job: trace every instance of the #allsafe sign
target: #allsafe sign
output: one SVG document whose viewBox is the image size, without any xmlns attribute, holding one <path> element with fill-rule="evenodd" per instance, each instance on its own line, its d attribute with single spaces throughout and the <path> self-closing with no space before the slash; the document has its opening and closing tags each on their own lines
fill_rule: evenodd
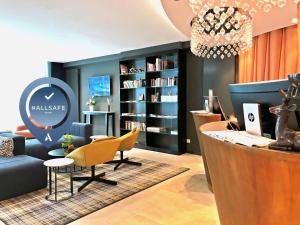
<svg viewBox="0 0 300 225">
<path fill-rule="evenodd" d="M 34 81 L 26 87 L 21 97 L 19 105 L 20 112 L 23 122 L 27 127 L 40 142 L 48 148 L 55 144 L 70 127 L 75 119 L 78 107 L 76 102 L 77 102 L 75 95 L 71 88 L 64 82 L 55 78 L 50 78 L 41 78 Z"/>
</svg>

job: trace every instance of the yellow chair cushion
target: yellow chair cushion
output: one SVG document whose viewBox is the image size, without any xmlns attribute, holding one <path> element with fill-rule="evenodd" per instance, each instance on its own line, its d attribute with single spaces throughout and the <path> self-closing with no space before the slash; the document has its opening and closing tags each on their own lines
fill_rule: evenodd
<svg viewBox="0 0 300 225">
<path fill-rule="evenodd" d="M 116 138 L 110 138 L 106 139 L 103 139 L 97 140 L 93 142 L 90 144 L 78 148 L 65 157 L 74 159 L 74 164 L 78 166 L 92 166 L 103 163 L 108 162 L 114 159 L 116 152 L 120 146 L 120 142 L 121 141 Z"/>
<path fill-rule="evenodd" d="M 126 151 L 130 150 L 134 147 L 139 134 L 139 129 L 136 128 L 126 134 L 118 138 L 121 142 L 120 144 L 119 151 Z"/>
</svg>

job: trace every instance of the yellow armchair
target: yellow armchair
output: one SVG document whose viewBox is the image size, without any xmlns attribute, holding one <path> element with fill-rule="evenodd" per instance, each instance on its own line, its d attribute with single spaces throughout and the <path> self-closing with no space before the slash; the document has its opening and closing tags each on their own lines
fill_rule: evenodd
<svg viewBox="0 0 300 225">
<path fill-rule="evenodd" d="M 108 163 L 117 163 L 117 164 L 114 168 L 114 170 L 117 170 L 123 163 L 126 164 L 138 166 L 142 166 L 142 163 L 137 162 L 129 161 L 129 158 L 124 158 L 124 151 L 128 151 L 134 148 L 136 142 L 140 131 L 140 130 L 136 128 L 126 134 L 116 139 L 120 140 L 120 145 L 118 149 L 119 152 L 120 150 L 120 159 L 111 161 Z"/>
<path fill-rule="evenodd" d="M 119 147 L 121 142 L 119 139 L 113 137 L 109 137 L 105 139 L 96 140 L 89 144 L 78 148 L 66 156 L 67 158 L 71 158 L 74 160 L 74 164 L 77 166 L 87 167 L 91 166 L 91 176 L 85 177 L 72 177 L 73 181 L 82 181 L 82 180 L 86 181 L 78 190 L 79 193 L 82 190 L 93 181 L 102 182 L 111 185 L 117 185 L 116 181 L 107 180 L 100 177 L 105 176 L 105 173 L 100 173 L 102 174 L 95 175 L 95 166 L 99 164 L 103 164 L 113 160 Z"/>
</svg>

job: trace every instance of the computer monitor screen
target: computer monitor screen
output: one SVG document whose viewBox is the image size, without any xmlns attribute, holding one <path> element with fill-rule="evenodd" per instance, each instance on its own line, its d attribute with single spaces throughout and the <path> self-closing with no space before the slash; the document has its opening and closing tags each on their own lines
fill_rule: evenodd
<svg viewBox="0 0 300 225">
<path fill-rule="evenodd" d="M 241 130 L 245 129 L 244 121 L 243 108 L 243 103 L 260 103 L 261 122 L 263 133 L 266 134 L 271 135 L 272 138 L 275 138 L 275 128 L 277 116 L 269 112 L 269 107 L 281 105 L 282 103 L 282 96 L 279 92 L 282 88 L 285 92 L 289 86 L 289 80 L 275 80 L 277 81 L 257 82 L 242 84 L 230 84 L 229 89 L 234 110 L 235 116 L 237 117 L 239 125 Z M 299 121 L 296 116 L 298 112 L 296 113 L 291 113 L 291 115 L 288 123 L 288 127 L 295 130 L 299 130 Z M 299 100 L 291 103 L 300 104 Z"/>
</svg>

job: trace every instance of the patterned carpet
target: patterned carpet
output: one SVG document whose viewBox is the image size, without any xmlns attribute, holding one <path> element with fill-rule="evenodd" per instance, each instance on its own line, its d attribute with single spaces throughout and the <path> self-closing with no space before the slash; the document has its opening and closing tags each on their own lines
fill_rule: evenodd
<svg viewBox="0 0 300 225">
<path fill-rule="evenodd" d="M 139 192 L 184 172 L 188 170 L 187 168 L 182 168 L 158 162 L 142 159 L 132 157 L 131 160 L 143 163 L 142 167 L 126 165 L 122 165 L 117 171 L 113 171 L 113 165 L 104 165 L 97 168 L 96 174 L 106 172 L 105 178 L 117 181 L 119 185 L 115 186 L 106 185 L 101 183 L 94 182 L 87 187 L 81 192 L 77 194 L 77 188 L 82 184 L 79 182 L 74 182 L 74 195 L 70 199 L 59 202 L 46 201 L 45 197 L 48 193 L 48 189 L 44 189 L 8 200 L 0 201 L 0 220 L 7 225 L 58 225 L 66 224 L 78 219 L 107 206 Z M 69 175 L 60 173 L 58 177 L 58 190 L 69 190 Z M 90 175 L 90 171 L 87 170 L 73 174 L 76 176 Z M 66 193 L 61 192 L 58 198 L 65 197 Z"/>
</svg>

